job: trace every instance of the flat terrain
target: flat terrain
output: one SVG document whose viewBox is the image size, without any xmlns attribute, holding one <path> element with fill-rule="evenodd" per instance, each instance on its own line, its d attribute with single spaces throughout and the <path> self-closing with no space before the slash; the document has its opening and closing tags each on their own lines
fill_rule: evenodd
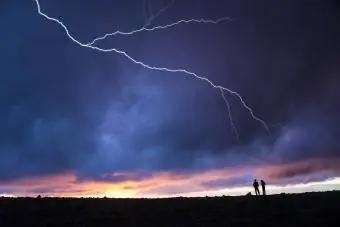
<svg viewBox="0 0 340 227">
<path fill-rule="evenodd" d="M 188 198 L 164 199 L 79 199 L 57 198 L 0 198 L 0 227 L 11 226 L 57 226 L 64 227 L 71 226 L 75 227 L 88 226 L 98 227 L 103 226 L 117 226 L 121 227 L 130 226 L 138 227 L 143 226 L 165 226 L 170 227 L 207 226 L 281 226 L 340 226 L 340 192 L 325 192 L 321 193 L 311 193 L 291 195 L 275 195 L 263 197 L 250 196 L 232 197 Z"/>
</svg>

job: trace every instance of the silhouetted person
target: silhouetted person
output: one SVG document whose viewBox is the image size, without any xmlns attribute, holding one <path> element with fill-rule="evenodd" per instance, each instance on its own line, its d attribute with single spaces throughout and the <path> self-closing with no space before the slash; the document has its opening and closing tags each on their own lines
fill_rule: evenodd
<svg viewBox="0 0 340 227">
<path fill-rule="evenodd" d="M 266 188 L 265 190 L 266 182 L 262 180 L 261 180 L 262 194 L 265 195 L 266 195 Z"/>
<path fill-rule="evenodd" d="M 253 186 L 255 190 L 255 194 L 258 195 L 260 195 L 259 186 L 259 184 L 256 179 L 254 179 Z"/>
</svg>

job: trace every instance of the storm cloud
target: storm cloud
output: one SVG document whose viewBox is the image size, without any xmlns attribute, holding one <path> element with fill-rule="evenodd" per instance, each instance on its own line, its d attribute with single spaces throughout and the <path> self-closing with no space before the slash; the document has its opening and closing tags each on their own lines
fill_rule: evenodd
<svg viewBox="0 0 340 227">
<path fill-rule="evenodd" d="M 255 114 L 267 123 L 271 132 L 266 131 L 261 122 L 254 120 L 235 95 L 226 93 L 235 125 L 240 135 L 240 142 L 232 131 L 227 108 L 219 89 L 214 89 L 207 83 L 184 74 L 148 70 L 115 53 L 102 53 L 78 46 L 69 39 L 59 25 L 43 18 L 38 14 L 34 1 L 25 1 L 19 4 L 12 1 L 0 2 L 0 25 L 2 32 L 0 47 L 1 72 L 0 77 L 0 182 L 9 182 L 28 177 L 46 176 L 52 174 L 74 173 L 78 181 L 89 180 L 108 182 L 139 181 L 147 179 L 160 172 L 195 173 L 227 167 L 238 168 L 291 163 L 311 159 L 340 158 L 340 108 L 338 99 L 340 78 L 340 19 L 338 1 L 279 0 L 239 1 L 191 1 L 178 2 L 153 23 L 163 24 L 184 18 L 216 18 L 228 15 L 236 20 L 214 25 L 182 25 L 172 29 L 138 34 L 130 37 L 113 37 L 97 45 L 122 48 L 136 58 L 159 67 L 185 68 L 240 93 Z M 105 1 L 99 7 L 94 0 L 83 3 L 53 2 L 41 0 L 41 7 L 47 14 L 62 19 L 68 26 L 73 35 L 83 41 L 112 30 L 130 30 L 143 26 L 143 14 L 141 2 L 132 0 L 116 3 Z M 274 177 L 280 179 L 293 178 L 297 175 L 312 175 L 327 169 L 330 174 L 323 174 L 322 179 L 339 175 L 339 170 L 333 165 L 311 163 L 303 167 L 283 170 Z M 206 186 L 213 187 L 242 185 L 252 178 L 253 174 L 205 182 Z"/>
</svg>

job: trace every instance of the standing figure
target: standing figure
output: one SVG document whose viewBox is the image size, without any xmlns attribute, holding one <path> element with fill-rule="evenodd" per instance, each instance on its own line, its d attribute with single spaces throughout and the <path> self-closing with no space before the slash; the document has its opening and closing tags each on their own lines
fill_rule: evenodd
<svg viewBox="0 0 340 227">
<path fill-rule="evenodd" d="M 265 190 L 266 182 L 262 180 L 261 179 L 261 183 L 262 191 L 263 195 L 266 195 L 266 188 Z"/>
<path fill-rule="evenodd" d="M 260 195 L 259 186 L 259 184 L 256 179 L 254 179 L 253 186 L 255 190 L 255 194 L 258 195 Z"/>
</svg>

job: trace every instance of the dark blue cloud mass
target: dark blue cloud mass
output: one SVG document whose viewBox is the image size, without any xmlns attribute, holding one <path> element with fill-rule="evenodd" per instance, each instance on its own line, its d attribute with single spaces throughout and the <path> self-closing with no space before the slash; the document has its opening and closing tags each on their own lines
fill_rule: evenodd
<svg viewBox="0 0 340 227">
<path fill-rule="evenodd" d="M 254 120 L 236 96 L 226 93 L 240 137 L 240 143 L 232 131 L 226 106 L 218 89 L 214 89 L 207 83 L 182 73 L 172 73 L 149 70 L 134 64 L 126 58 L 116 53 L 103 53 L 79 46 L 68 39 L 62 27 L 40 16 L 33 1 L 0 1 L 0 70 L 0 181 L 9 181 L 25 177 L 72 172 L 76 173 L 79 180 L 89 179 L 115 182 L 127 179 L 140 180 L 156 171 L 195 172 L 229 166 L 263 165 L 277 163 L 288 163 L 313 158 L 340 157 L 340 107 L 338 102 L 340 77 L 340 14 L 338 1 L 296 0 L 263 0 L 197 1 L 193 0 L 179 1 L 154 21 L 155 25 L 164 24 L 182 19 L 231 17 L 235 20 L 214 25 L 188 24 L 169 29 L 142 33 L 126 37 L 112 37 L 97 44 L 103 47 L 113 47 L 125 50 L 134 57 L 149 64 L 172 68 L 184 68 L 240 93 L 257 116 L 266 121 L 270 130 L 269 134 L 260 122 Z M 143 26 L 144 21 L 142 0 L 119 1 L 58 1 L 40 0 L 41 8 L 47 14 L 63 21 L 77 39 L 87 42 L 99 35 L 116 30 L 128 31 Z M 245 177 L 206 183 L 211 186 L 243 184 Z M 310 171 L 305 169 L 284 173 L 292 177 Z M 154 8 L 161 8 L 167 1 L 155 1 Z M 101 175 L 114 172 L 135 173 L 124 175 Z"/>
</svg>

